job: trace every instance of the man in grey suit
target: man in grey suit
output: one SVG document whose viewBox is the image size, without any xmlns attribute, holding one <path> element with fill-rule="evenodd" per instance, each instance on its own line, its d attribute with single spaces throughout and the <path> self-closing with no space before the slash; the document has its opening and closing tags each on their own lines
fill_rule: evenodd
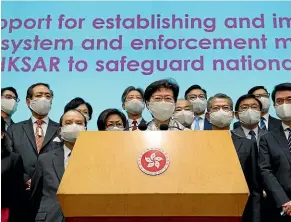
<svg viewBox="0 0 291 222">
<path fill-rule="evenodd" d="M 233 133 L 241 137 L 242 137 L 253 140 L 259 143 L 260 137 L 265 134 L 267 133 L 267 131 L 259 127 L 259 123 L 262 115 L 262 105 L 261 101 L 257 99 L 254 95 L 248 94 L 241 96 L 237 101 L 235 107 L 235 114 L 237 119 L 239 119 L 241 125 L 237 128 L 233 130 Z"/>
<path fill-rule="evenodd" d="M 258 150 L 256 142 L 232 133 L 231 135 L 244 175 L 250 191 L 250 194 L 242 216 L 242 222 L 261 222 L 261 209 L 262 191 L 262 187 L 257 160 L 258 154 Z M 233 103 L 230 97 L 224 94 L 219 93 L 209 99 L 207 105 L 207 111 L 206 116 L 212 125 L 212 130 L 228 130 L 229 132 L 231 122 L 232 122 L 234 116 L 233 109 Z"/>
<path fill-rule="evenodd" d="M 125 90 L 122 95 L 122 107 L 127 113 L 128 119 L 125 128 L 125 130 L 133 131 L 138 129 L 138 125 L 141 123 L 146 124 L 146 121 L 143 119 L 142 114 L 143 111 L 145 106 L 144 101 L 144 92 L 141 88 L 137 88 L 133 86 L 128 86 Z"/>
<path fill-rule="evenodd" d="M 69 110 L 61 117 L 60 122 L 61 127 L 60 130 L 60 136 L 62 140 L 62 143 L 56 143 L 58 147 L 55 149 L 40 156 L 34 173 L 32 177 L 31 196 L 31 201 L 33 208 L 33 214 L 36 221 L 59 222 L 64 221 L 64 217 L 56 195 L 60 183 L 63 175 L 68 163 L 78 135 L 80 131 L 86 130 L 86 126 L 87 124 L 85 116 L 77 110 Z"/>
<path fill-rule="evenodd" d="M 35 165 L 40 154 L 47 152 L 50 148 L 54 138 L 57 136 L 58 124 L 55 122 L 49 119 L 48 114 L 51 108 L 53 93 L 50 89 L 49 85 L 42 83 L 38 83 L 29 87 L 27 91 L 26 99 L 27 107 L 31 110 L 32 114 L 31 118 L 27 120 L 14 124 L 9 127 L 7 131 L 7 145 L 10 150 L 14 152 L 19 153 L 22 157 L 24 163 L 24 167 L 25 173 L 24 178 L 27 190 L 30 190 L 31 178 Z"/>
</svg>

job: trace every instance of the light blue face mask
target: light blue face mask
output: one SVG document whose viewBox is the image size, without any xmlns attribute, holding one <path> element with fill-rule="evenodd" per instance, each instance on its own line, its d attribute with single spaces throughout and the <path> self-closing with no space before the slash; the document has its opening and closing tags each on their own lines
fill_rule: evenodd
<svg viewBox="0 0 291 222">
<path fill-rule="evenodd" d="M 124 128 L 115 126 L 111 127 L 106 128 L 106 131 L 124 131 Z"/>
</svg>

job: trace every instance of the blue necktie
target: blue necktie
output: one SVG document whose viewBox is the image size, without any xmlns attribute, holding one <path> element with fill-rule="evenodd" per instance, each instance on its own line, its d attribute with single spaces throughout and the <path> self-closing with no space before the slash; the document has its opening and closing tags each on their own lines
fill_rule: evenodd
<svg viewBox="0 0 291 222">
<path fill-rule="evenodd" d="M 264 120 L 266 119 L 263 117 L 261 117 L 260 124 L 260 128 L 264 130 L 267 130 Z"/>
<path fill-rule="evenodd" d="M 199 123 L 200 117 L 194 117 L 195 122 L 195 126 L 194 130 L 200 130 L 200 127 Z"/>
<path fill-rule="evenodd" d="M 256 136 L 255 132 L 251 130 L 249 133 L 250 137 L 251 135 L 251 140 L 255 142 L 256 142 Z"/>
</svg>

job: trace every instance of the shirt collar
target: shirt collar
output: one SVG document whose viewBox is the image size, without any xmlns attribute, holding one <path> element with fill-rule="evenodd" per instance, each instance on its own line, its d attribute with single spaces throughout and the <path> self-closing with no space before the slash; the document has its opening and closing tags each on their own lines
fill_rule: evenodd
<svg viewBox="0 0 291 222">
<path fill-rule="evenodd" d="M 48 116 L 47 116 L 42 119 L 46 125 L 47 123 L 48 125 L 49 120 Z M 32 120 L 33 125 L 38 119 L 33 116 L 31 118 Z"/>
<path fill-rule="evenodd" d="M 137 125 L 139 125 L 142 119 L 142 117 L 138 118 L 140 119 L 136 119 L 137 123 Z M 130 126 L 131 126 L 133 121 L 135 120 L 132 119 L 128 119 L 129 125 Z"/>
<path fill-rule="evenodd" d="M 291 128 L 291 127 L 290 127 L 282 122 L 282 126 L 284 131 L 285 131 L 289 128 Z"/>
<path fill-rule="evenodd" d="M 251 130 L 248 129 L 242 126 L 242 128 L 246 136 L 248 136 L 250 131 L 251 131 Z M 259 131 L 258 125 L 257 127 L 252 130 L 252 131 L 254 131 L 257 137 L 258 135 L 258 129 Z"/>
<path fill-rule="evenodd" d="M 270 120 L 269 119 L 269 115 L 270 117 L 269 113 L 267 113 L 263 116 L 266 121 Z"/>
<path fill-rule="evenodd" d="M 65 143 L 63 146 L 64 150 L 64 156 L 66 159 L 71 152 L 71 150 L 67 147 L 66 147 Z"/>
</svg>

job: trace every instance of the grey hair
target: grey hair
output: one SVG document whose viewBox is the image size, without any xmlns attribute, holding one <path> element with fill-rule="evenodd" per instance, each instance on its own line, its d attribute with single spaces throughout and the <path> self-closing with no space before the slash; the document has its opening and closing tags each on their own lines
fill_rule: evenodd
<svg viewBox="0 0 291 222">
<path fill-rule="evenodd" d="M 229 100 L 230 106 L 231 106 L 231 110 L 233 110 L 233 101 L 230 97 L 225 94 L 221 93 L 218 93 L 208 99 L 207 104 L 207 111 L 210 112 L 213 100 L 216 99 L 225 99 Z"/>
</svg>

